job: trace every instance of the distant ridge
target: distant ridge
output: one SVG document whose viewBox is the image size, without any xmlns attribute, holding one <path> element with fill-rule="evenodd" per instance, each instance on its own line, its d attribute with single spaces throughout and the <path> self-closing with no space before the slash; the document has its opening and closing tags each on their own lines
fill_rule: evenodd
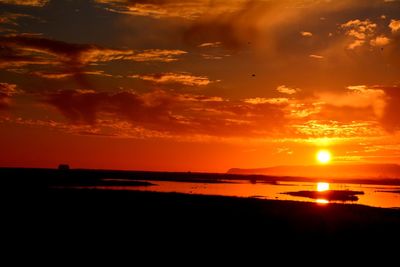
<svg viewBox="0 0 400 267">
<path fill-rule="evenodd" d="M 394 164 L 355 164 L 351 165 L 349 164 L 337 165 L 331 164 L 333 165 L 321 165 L 299 166 L 278 166 L 266 168 L 248 169 L 233 168 L 228 170 L 227 174 L 252 175 L 284 176 L 307 177 L 314 178 L 312 177 L 341 178 L 400 178 L 400 165 Z"/>
</svg>

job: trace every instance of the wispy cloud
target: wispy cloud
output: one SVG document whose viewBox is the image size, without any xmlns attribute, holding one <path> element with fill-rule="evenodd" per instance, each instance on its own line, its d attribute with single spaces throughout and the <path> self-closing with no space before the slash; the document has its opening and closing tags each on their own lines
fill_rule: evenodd
<svg viewBox="0 0 400 267">
<path fill-rule="evenodd" d="M 139 94 L 128 92 L 112 93 L 72 90 L 74 91 L 61 91 L 42 94 L 42 101 L 54 107 L 74 125 L 88 124 L 96 127 L 102 122 L 110 119 L 124 121 L 130 125 L 153 131 L 163 132 L 169 134 L 178 135 L 203 134 L 217 136 L 232 136 L 259 135 L 264 129 L 273 129 L 283 127 L 274 123 L 275 119 L 286 120 L 278 104 L 273 101 L 259 105 L 250 104 L 242 101 L 229 101 L 221 98 L 201 95 L 181 94 L 159 90 Z"/>
<path fill-rule="evenodd" d="M 21 34 L 19 35 L 10 35 L 0 37 L 0 43 L 5 51 L 0 56 L 4 61 L 11 65 L 15 64 L 20 65 L 27 64 L 64 64 L 77 67 L 99 62 L 105 62 L 121 60 L 128 61 L 137 61 L 141 62 L 148 61 L 152 61 L 169 62 L 177 60 L 177 57 L 186 53 L 185 51 L 177 50 L 168 50 L 154 49 L 141 51 L 137 51 L 126 49 L 118 49 L 108 48 L 90 44 L 74 44 L 51 39 L 36 35 Z"/>
<path fill-rule="evenodd" d="M 0 36 L 0 45 L 2 48 L 2 53 L 0 53 L 0 68 L 11 70 L 18 69 L 36 76 L 48 79 L 60 79 L 70 77 L 74 78 L 82 87 L 92 87 L 86 76 L 91 75 L 111 76 L 103 71 L 94 71 L 86 70 L 88 66 L 120 61 L 130 62 L 160 62 L 167 63 L 177 61 L 180 57 L 188 52 L 180 50 L 175 50 L 153 49 L 138 51 L 130 49 L 121 49 L 109 48 L 91 44 L 77 44 L 64 42 L 47 38 L 40 35 L 24 34 Z M 41 66 L 41 70 L 31 70 L 38 66 Z"/>
<path fill-rule="evenodd" d="M 156 83 L 176 83 L 185 85 L 190 86 L 205 86 L 213 82 L 209 80 L 208 77 L 202 76 L 197 76 L 187 73 L 176 73 L 168 72 L 170 73 L 149 74 L 133 75 L 129 77 L 134 78 L 135 78 Z"/>
<path fill-rule="evenodd" d="M 287 104 L 289 101 L 289 99 L 285 98 L 264 98 L 256 97 L 258 98 L 253 98 L 245 99 L 244 102 L 250 104 L 256 105 L 265 104 L 271 104 L 276 105 Z"/>
<path fill-rule="evenodd" d="M 213 48 L 220 47 L 222 43 L 220 42 L 210 42 L 206 43 L 203 43 L 199 45 L 198 46 L 198 47 L 203 48 Z"/>
<path fill-rule="evenodd" d="M 293 128 L 301 135 L 308 137 L 319 137 L 332 138 L 339 137 L 343 138 L 366 137 L 374 137 L 381 136 L 384 134 L 382 130 L 379 126 L 379 123 L 375 121 L 355 121 L 348 123 L 338 121 L 330 120 L 310 120 L 298 125 L 293 125 Z"/>
<path fill-rule="evenodd" d="M 300 32 L 301 36 L 306 37 L 312 37 L 313 35 L 313 33 L 306 31 L 302 31 Z"/>
<path fill-rule="evenodd" d="M 285 94 L 292 95 L 300 91 L 300 89 L 298 88 L 292 88 L 285 85 L 281 85 L 279 86 L 278 86 L 276 90 L 280 93 Z"/>
<path fill-rule="evenodd" d="M 147 50 L 135 53 L 125 58 L 127 60 L 131 60 L 141 62 L 152 61 L 167 62 L 171 62 L 179 60 L 178 57 L 184 55 L 188 53 L 186 51 L 178 50 L 171 50 L 153 49 L 149 49 L 151 50 Z"/>
<path fill-rule="evenodd" d="M 18 5 L 26 6 L 41 7 L 45 6 L 50 0 L 0 0 L 0 5 L 1 3 L 5 4 Z"/>
<path fill-rule="evenodd" d="M 36 19 L 35 17 L 27 14 L 13 13 L 2 13 L 0 19 L 0 24 L 5 24 L 13 26 L 18 26 L 18 20 L 22 18 Z"/>
<path fill-rule="evenodd" d="M 324 56 L 312 54 L 310 55 L 309 56 L 309 57 L 315 59 L 320 59 L 318 60 L 324 59 Z"/>
<path fill-rule="evenodd" d="M 189 20 L 193 20 L 198 18 L 204 14 L 209 12 L 213 13 L 222 14 L 231 10 L 234 10 L 243 3 L 241 0 L 233 0 L 229 1 L 229 5 L 226 5 L 225 1 L 216 1 L 212 3 L 202 0 L 190 0 L 186 1 L 174 0 L 157 0 L 159 1 L 143 0 L 95 0 L 97 3 L 105 6 L 107 10 L 118 13 L 127 14 L 135 16 L 145 16 L 157 19 L 176 18 L 181 18 Z"/>
<path fill-rule="evenodd" d="M 370 88 L 365 85 L 359 85 L 357 86 L 351 86 L 347 87 L 348 91 L 343 94 L 323 93 L 319 93 L 320 100 L 330 105 L 340 107 L 372 108 L 377 116 L 381 117 L 384 111 L 386 103 L 385 99 L 386 95 L 384 90 L 377 88 Z"/>
<path fill-rule="evenodd" d="M 74 72 L 48 72 L 38 71 L 35 71 L 30 73 L 31 74 L 42 78 L 51 79 L 62 79 L 75 76 L 77 74 Z M 116 77 L 112 75 L 105 73 L 105 71 L 98 70 L 96 71 L 81 71 L 80 74 L 83 75 L 93 75 L 109 77 Z"/>
</svg>

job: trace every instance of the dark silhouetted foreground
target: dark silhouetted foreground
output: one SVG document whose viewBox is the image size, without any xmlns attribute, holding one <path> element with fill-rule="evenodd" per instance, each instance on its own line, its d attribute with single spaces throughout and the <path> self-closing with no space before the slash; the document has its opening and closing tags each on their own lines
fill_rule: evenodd
<svg viewBox="0 0 400 267">
<path fill-rule="evenodd" d="M 305 244 L 317 244 L 321 247 L 327 244 L 349 249 L 385 245 L 390 246 L 400 239 L 400 210 L 375 208 L 365 206 L 333 204 L 323 205 L 301 202 L 263 200 L 252 198 L 243 198 L 143 192 L 76 189 L 61 186 L 66 177 L 56 177 L 57 183 L 50 183 L 53 172 L 45 173 L 41 178 L 35 175 L 23 177 L 15 176 L 9 171 L 9 177 L 3 176 L 3 192 L 8 193 L 10 202 L 17 205 L 9 206 L 11 217 L 17 221 L 18 233 L 33 234 L 37 236 L 31 240 L 40 240 L 53 249 L 72 243 L 73 248 L 99 247 L 125 247 L 138 246 L 149 251 L 174 246 L 189 249 L 193 246 L 205 245 L 203 253 L 223 247 L 255 246 L 260 248 L 259 243 L 277 248 L 300 248 Z M 81 176 L 77 175 L 69 181 L 76 186 Z M 88 184 L 91 176 L 88 170 L 86 178 L 80 182 Z"/>
</svg>

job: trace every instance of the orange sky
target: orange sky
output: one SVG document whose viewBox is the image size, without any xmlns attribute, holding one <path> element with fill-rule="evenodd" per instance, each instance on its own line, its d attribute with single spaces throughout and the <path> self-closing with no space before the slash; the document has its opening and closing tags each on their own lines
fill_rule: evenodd
<svg viewBox="0 0 400 267">
<path fill-rule="evenodd" d="M 315 152 L 323 147 L 332 151 L 334 163 L 400 163 L 400 105 L 400 14 L 400 1 L 366 0 L 323 1 L 319 0 L 190 0 L 186 1 L 170 0 L 95 0 L 91 1 L 41 0 L 0 0 L 0 166 L 41 167 L 55 167 L 64 161 L 73 167 L 88 168 L 223 172 L 232 167 L 253 168 L 280 165 L 302 165 L 315 164 Z"/>
</svg>

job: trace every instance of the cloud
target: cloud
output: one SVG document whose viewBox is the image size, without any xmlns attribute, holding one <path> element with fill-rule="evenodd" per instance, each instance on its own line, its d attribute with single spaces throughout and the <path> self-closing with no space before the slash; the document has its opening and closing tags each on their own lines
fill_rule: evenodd
<svg viewBox="0 0 400 267">
<path fill-rule="evenodd" d="M 17 21 L 22 18 L 25 18 L 36 19 L 35 17 L 27 14 L 11 13 L 2 13 L 0 19 L 0 24 L 5 24 L 13 26 L 18 26 L 18 22 Z"/>
<path fill-rule="evenodd" d="M 312 54 L 310 55 L 309 56 L 309 57 L 315 59 L 320 59 L 318 60 L 323 59 L 324 59 L 324 56 Z"/>
<path fill-rule="evenodd" d="M 273 102 L 260 105 L 255 105 L 240 101 L 229 101 L 219 97 L 185 94 L 155 90 L 147 93 L 139 94 L 129 92 L 109 93 L 103 92 L 70 90 L 42 94 L 42 101 L 57 109 L 62 114 L 74 125 L 91 125 L 95 127 L 101 126 L 102 122 L 112 120 L 124 121 L 132 127 L 138 127 L 151 131 L 163 132 L 167 135 L 195 135 L 200 134 L 214 136 L 251 136 L 266 135 L 283 126 L 275 123 L 277 119 L 284 121 L 285 117 L 279 105 Z"/>
<path fill-rule="evenodd" d="M 20 118 L 16 119 L 7 117 L 6 119 L 0 117 L 0 123 L 13 123 L 19 125 L 34 127 L 49 128 L 70 134 L 84 136 L 98 136 L 112 138 L 135 138 L 139 139 L 146 138 L 162 138 L 166 139 L 176 137 L 167 133 L 159 131 L 149 130 L 139 126 L 134 126 L 130 123 L 123 120 L 116 119 L 104 120 L 99 121 L 97 125 L 79 124 L 70 124 L 70 123 L 52 120 L 38 119 L 26 119 Z"/>
<path fill-rule="evenodd" d="M 362 136 L 363 138 L 370 137 L 382 136 L 383 132 L 381 131 L 379 126 L 377 122 L 371 121 L 352 121 L 348 123 L 332 120 L 310 120 L 299 125 L 294 124 L 293 127 L 299 136 L 320 138 L 322 137 L 327 138 L 353 138 Z"/>
<path fill-rule="evenodd" d="M 319 121 L 319 123 L 326 121 L 335 121 L 337 125 L 349 124 L 359 125 L 358 130 L 354 130 L 354 136 L 369 136 L 368 132 L 369 130 L 371 135 L 380 136 L 386 133 L 391 134 L 400 131 L 400 118 L 398 115 L 400 112 L 400 88 L 397 86 L 384 86 L 378 85 L 373 86 L 359 85 L 355 86 L 348 86 L 346 92 L 342 93 L 319 93 L 316 100 L 321 102 L 318 112 L 306 117 L 312 121 Z M 319 132 L 312 129 L 303 121 L 297 125 L 303 125 L 307 131 Z M 361 123 L 366 127 L 360 127 Z M 313 125 L 317 125 L 315 122 Z M 351 133 L 350 129 L 348 132 Z"/>
<path fill-rule="evenodd" d="M 310 32 L 304 31 L 301 31 L 300 34 L 304 37 L 311 37 L 314 35 Z"/>
<path fill-rule="evenodd" d="M 282 22 L 287 20 L 286 11 L 283 15 L 281 11 L 281 17 L 277 19 L 276 12 L 282 7 L 280 3 L 275 1 L 269 3 L 261 1 L 233 1 L 230 5 L 225 4 L 225 10 L 222 12 L 210 12 L 205 14 L 196 20 L 192 24 L 186 31 L 184 37 L 186 42 L 192 45 L 196 45 L 199 43 L 221 42 L 224 47 L 231 49 L 235 49 L 247 46 L 249 42 L 253 42 L 259 39 L 263 33 L 268 33 L 276 25 L 278 25 Z M 225 2 L 223 0 L 221 4 Z"/>
<path fill-rule="evenodd" d="M 336 114 L 342 112 L 342 118 L 341 122 L 343 122 L 344 118 L 348 118 L 350 122 L 355 121 L 357 117 L 360 122 L 366 122 L 379 124 L 382 128 L 391 134 L 400 130 L 400 105 L 400 88 L 396 86 L 385 86 L 377 85 L 373 86 L 359 85 L 357 86 L 348 86 L 348 91 L 344 94 L 319 94 L 320 100 L 324 101 L 325 105 L 322 110 L 318 115 L 320 119 L 327 115 L 330 111 Z M 371 110 L 373 116 L 370 116 L 368 110 Z M 336 107 L 336 109 L 330 110 L 329 106 L 332 107 Z"/>
<path fill-rule="evenodd" d="M 361 20 L 357 19 L 355 20 L 351 20 L 345 23 L 341 24 L 342 25 L 340 27 L 344 30 L 346 35 L 351 37 L 354 38 L 354 41 L 348 45 L 348 49 L 352 50 L 363 45 L 366 41 L 368 39 L 372 38 L 375 34 L 376 29 L 378 25 L 372 22 L 369 19 L 365 20 Z"/>
<path fill-rule="evenodd" d="M 292 95 L 300 91 L 300 89 L 298 88 L 294 88 L 288 87 L 284 85 L 281 85 L 276 88 L 276 90 L 280 93 L 285 94 Z"/>
<path fill-rule="evenodd" d="M 286 116 L 292 119 L 294 119 L 298 121 L 306 120 L 311 117 L 313 116 L 315 117 L 319 117 L 324 103 L 314 99 L 310 99 L 312 100 L 292 100 L 290 101 L 288 106 L 285 108 Z"/>
<path fill-rule="evenodd" d="M 19 5 L 26 6 L 41 7 L 45 6 L 50 0 L 0 0 L 0 4 L 4 4 Z"/>
<path fill-rule="evenodd" d="M 0 83 L 0 110 L 6 109 L 9 108 L 9 107 L 11 103 L 11 97 L 16 94 L 18 93 L 17 87 L 15 84 L 5 83 Z"/>
<path fill-rule="evenodd" d="M 253 0 L 251 1 L 221 1 L 220 4 L 225 3 L 226 10 L 222 12 L 207 12 L 195 20 L 185 33 L 185 39 L 189 44 L 197 46 L 200 43 L 204 43 L 220 41 L 225 48 L 234 49 L 246 49 L 250 47 L 252 50 L 269 55 L 273 54 L 284 49 L 290 49 L 291 53 L 300 47 L 293 48 L 292 42 L 302 42 L 304 46 L 304 40 L 299 40 L 295 34 L 299 34 L 305 37 L 312 37 L 314 32 L 321 32 L 321 28 L 316 25 L 310 26 L 309 20 L 314 19 L 320 21 L 321 16 L 325 15 L 336 19 L 336 14 L 343 11 L 355 10 L 368 5 L 364 3 L 349 0 L 345 1 L 283 0 L 264 1 L 262 0 Z M 320 38 L 313 38 L 313 43 L 320 43 Z M 308 31 L 298 31 L 298 27 L 305 27 Z M 204 1 L 208 3 L 213 3 L 213 1 Z M 233 7 L 229 11 L 227 7 Z"/>
<path fill-rule="evenodd" d="M 18 93 L 17 86 L 18 85 L 6 83 L 0 83 L 0 93 L 9 96 L 11 96 L 17 93 Z"/>
<path fill-rule="evenodd" d="M 203 43 L 199 45 L 198 46 L 198 47 L 203 48 L 213 48 L 220 47 L 222 43 L 220 42 L 211 42 L 206 43 Z"/>
<path fill-rule="evenodd" d="M 346 34 L 349 36 L 355 37 L 357 39 L 365 39 L 367 35 L 370 35 L 374 33 L 377 27 L 377 25 L 369 20 L 361 20 L 357 19 L 355 20 L 351 20 L 341 25 L 342 28 L 346 30 Z"/>
<path fill-rule="evenodd" d="M 203 1 L 190 0 L 184 2 L 180 1 L 168 0 L 159 0 L 157 1 L 147 0 L 96 0 L 97 3 L 105 5 L 109 11 L 137 16 L 147 16 L 152 17 L 158 19 L 179 17 L 187 19 L 192 19 L 197 18 L 200 14 L 204 12 L 206 8 Z"/>
<path fill-rule="evenodd" d="M 124 59 L 127 60 L 131 60 L 139 62 L 155 61 L 164 62 L 170 62 L 177 61 L 179 56 L 181 56 L 187 54 L 187 52 L 186 51 L 178 50 L 171 50 L 153 49 L 149 49 L 151 50 L 146 50 L 129 56 Z"/>
<path fill-rule="evenodd" d="M 388 45 L 390 43 L 390 39 L 385 36 L 381 35 L 382 36 L 378 36 L 370 41 L 371 46 L 375 46 L 380 47 Z"/>
<path fill-rule="evenodd" d="M 118 49 L 103 47 L 91 44 L 74 44 L 46 38 L 40 35 L 24 34 L 0 36 L 0 45 L 2 48 L 0 55 L 0 68 L 8 69 L 23 68 L 31 68 L 31 66 L 41 66 L 47 70 L 35 71 L 31 74 L 44 78 L 51 79 L 59 79 L 68 77 L 72 77 L 83 87 L 92 87 L 86 76 L 87 74 L 107 76 L 105 73 L 96 72 L 84 70 L 86 66 L 115 61 L 154 62 L 162 62 L 166 63 L 175 61 L 187 52 L 180 50 L 172 50 L 152 49 L 141 51 L 137 51 L 129 49 Z"/>
<path fill-rule="evenodd" d="M 202 102 L 221 102 L 225 101 L 222 97 L 212 96 L 197 95 L 187 94 L 180 94 L 176 96 L 176 100 L 177 99 L 181 101 L 185 101 Z"/>
<path fill-rule="evenodd" d="M 227 11 L 235 9 L 241 2 L 241 0 L 231 0 L 228 6 L 225 1 L 192 0 L 183 1 L 179 0 L 103 0 L 95 0 L 97 3 L 105 6 L 108 11 L 136 16 L 145 16 L 157 19 L 176 18 L 181 18 L 189 20 L 194 20 L 209 12 L 220 14 Z"/>
<path fill-rule="evenodd" d="M 351 50 L 353 50 L 358 47 L 362 46 L 365 42 L 365 40 L 355 40 L 350 44 L 349 44 L 347 48 Z"/>
<path fill-rule="evenodd" d="M 75 68 L 94 63 L 114 61 L 119 60 L 145 62 L 146 61 L 152 61 L 169 62 L 177 60 L 177 57 L 186 53 L 185 51 L 177 50 L 168 50 L 154 49 L 141 51 L 137 51 L 126 49 L 112 49 L 90 44 L 76 44 L 59 41 L 42 37 L 41 35 L 21 34 L 19 35 L 9 35 L 0 37 L 0 44 L 5 51 L 0 57 L 10 64 L 16 63 L 20 65 L 25 64 L 65 64 Z"/>
<path fill-rule="evenodd" d="M 396 32 L 400 31 L 400 20 L 398 20 L 392 19 L 389 25 L 389 27 L 393 33 L 397 33 Z"/>
<path fill-rule="evenodd" d="M 222 55 L 224 56 L 219 55 L 203 54 L 201 54 L 201 56 L 203 59 L 210 60 L 220 60 L 224 58 L 225 57 L 230 56 L 228 55 Z"/>
<path fill-rule="evenodd" d="M 264 98 L 256 97 L 258 98 L 253 98 L 245 99 L 244 102 L 250 104 L 256 105 L 265 104 L 271 104 L 276 105 L 287 104 L 289 101 L 289 99 L 285 98 Z"/>
<path fill-rule="evenodd" d="M 72 77 L 76 75 L 76 73 L 72 72 L 49 72 L 37 71 L 33 71 L 35 72 L 31 72 L 30 74 L 35 76 L 47 79 L 62 79 Z M 105 73 L 104 71 L 98 70 L 96 71 L 81 71 L 80 74 L 83 75 L 93 75 L 109 77 L 114 77 L 113 75 Z"/>
<path fill-rule="evenodd" d="M 396 108 L 390 99 L 396 99 L 396 94 L 391 95 L 388 90 L 372 86 L 353 86 L 342 92 L 335 92 L 347 84 L 366 84 L 375 81 L 395 80 L 393 74 L 398 66 L 398 53 L 395 49 L 398 41 L 388 26 L 396 11 L 373 4 L 383 1 L 303 1 L 256 1 L 222 1 L 194 0 L 185 1 L 163 0 L 97 0 L 97 7 L 107 8 L 111 11 L 148 18 L 133 18 L 127 15 L 109 14 L 121 30 L 110 33 L 111 39 L 103 41 L 116 45 L 108 47 L 92 44 L 78 44 L 54 40 L 41 35 L 1 35 L 0 68 L 17 69 L 25 74 L 40 77 L 45 80 L 8 72 L 10 81 L 19 81 L 23 87 L 33 86 L 35 92 L 47 89 L 72 88 L 69 78 L 82 79 L 88 75 L 107 76 L 122 70 L 137 74 L 131 77 L 151 83 L 122 79 L 118 80 L 104 79 L 94 81 L 103 92 L 96 91 L 94 86 L 86 86 L 83 82 L 76 86 L 87 90 L 57 91 L 43 95 L 44 101 L 67 118 L 71 125 L 82 125 L 95 128 L 112 120 L 116 128 L 145 129 L 146 131 L 219 135 L 267 135 L 271 132 L 284 130 L 292 125 L 301 125 L 313 120 L 315 128 L 335 121 L 338 128 L 347 126 L 351 120 L 384 121 L 387 128 L 396 128 L 396 118 L 388 107 Z M 203 94 L 211 94 L 211 89 L 218 95 L 178 94 L 179 90 L 164 91 L 158 90 L 147 93 L 120 92 L 114 88 L 129 88 L 132 83 L 138 86 L 138 92 L 146 91 L 148 86 L 155 88 L 165 88 L 164 84 L 173 84 L 176 90 L 182 86 L 206 86 L 215 81 L 207 73 L 213 72 L 225 78 L 218 88 L 208 88 Z M 194 52 L 191 56 L 186 56 L 186 51 L 176 50 L 150 49 L 137 51 L 123 45 L 134 44 L 145 49 L 158 47 L 189 47 L 182 43 L 181 35 Z M 129 62 L 173 62 L 184 58 L 188 60 L 168 66 L 164 64 L 125 64 Z M 316 88 L 326 88 L 331 94 L 320 93 L 313 97 L 311 92 Z M 229 59 L 213 62 L 201 59 L 222 59 L 228 54 L 232 55 Z M 252 86 L 245 81 L 255 72 L 258 78 L 251 80 Z M 384 51 L 369 47 L 385 45 L 390 42 Z M 304 29 L 305 37 L 313 33 L 312 38 L 302 38 L 299 32 Z M 303 88 L 301 92 L 294 86 L 280 85 L 287 83 Z M 384 21 L 378 17 L 384 13 L 388 19 Z M 134 29 L 126 27 L 127 22 L 132 22 Z M 106 65 L 105 71 L 93 70 Z M 331 132 L 333 127 L 325 127 L 326 131 Z M 362 47 L 369 54 L 360 53 Z M 225 99 L 229 94 L 235 99 Z M 343 47 L 357 50 L 351 52 Z M 184 18 L 177 21 L 170 18 Z M 273 89 L 263 91 L 262 87 Z"/>
<path fill-rule="evenodd" d="M 211 83 L 213 81 L 210 81 L 207 77 L 201 76 L 195 76 L 188 73 L 174 73 L 168 72 L 170 73 L 151 74 L 133 75 L 129 77 L 134 78 L 135 78 L 156 83 L 176 83 L 185 85 L 190 86 L 205 86 Z"/>
<path fill-rule="evenodd" d="M 343 94 L 325 93 L 319 93 L 319 100 L 324 102 L 329 105 L 337 107 L 367 108 L 372 108 L 374 112 L 377 117 L 382 117 L 383 115 L 386 103 L 386 95 L 384 90 L 377 88 L 370 88 L 365 85 L 360 85 L 356 86 L 351 86 L 347 87 L 347 92 Z"/>
<path fill-rule="evenodd" d="M 329 34 L 325 30 L 329 28 L 329 32 L 334 32 L 333 28 L 342 22 L 340 13 L 345 12 L 351 16 L 356 16 L 362 10 L 368 10 L 377 5 L 378 0 L 361 2 L 352 0 L 339 1 L 293 0 L 274 0 L 270 1 L 258 0 L 245 1 L 241 0 L 191 0 L 187 1 L 171 0 L 96 0 L 97 5 L 110 11 L 137 16 L 145 16 L 158 19 L 176 17 L 188 19 L 179 22 L 182 27 L 177 27 L 179 31 L 184 31 L 184 41 L 191 46 L 204 48 L 218 46 L 230 49 L 248 49 L 268 57 L 288 51 L 285 55 L 289 56 L 295 53 L 304 52 L 305 46 L 313 46 L 314 50 L 307 50 L 307 54 L 311 51 L 318 53 L 328 51 L 330 45 L 334 46 L 339 38 L 334 37 L 329 41 L 322 39 Z M 354 39 L 347 45 L 350 50 L 365 45 L 369 45 L 372 39 L 378 37 L 375 35 L 365 40 L 364 36 L 377 24 L 369 20 L 354 19 L 343 23 L 343 28 L 339 26 L 342 31 L 348 32 L 348 37 Z M 204 59 L 222 59 L 221 55 L 210 55 L 204 52 Z M 319 38 L 311 38 L 306 43 L 304 39 L 297 38 L 296 34 L 302 34 L 306 37 L 315 36 Z M 384 10 L 380 9 L 376 11 L 380 16 Z M 309 23 L 314 19 L 318 20 L 317 23 Z M 321 17 L 330 18 L 321 21 Z M 299 28 L 305 30 L 300 32 Z"/>
</svg>

